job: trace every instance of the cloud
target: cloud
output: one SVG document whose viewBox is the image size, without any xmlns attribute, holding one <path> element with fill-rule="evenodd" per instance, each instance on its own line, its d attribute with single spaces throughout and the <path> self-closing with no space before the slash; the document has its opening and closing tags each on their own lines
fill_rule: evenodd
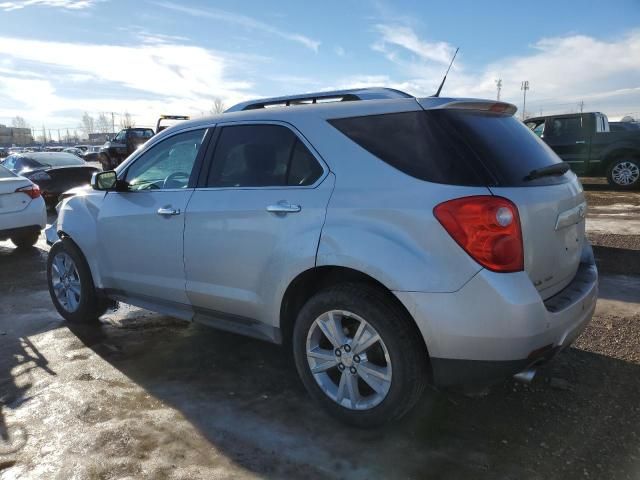
<svg viewBox="0 0 640 480">
<path fill-rule="evenodd" d="M 228 104 L 248 98 L 253 85 L 245 80 L 235 80 L 230 73 L 241 68 L 236 58 L 200 47 L 173 43 L 170 38 L 150 39 L 145 43 L 127 46 L 100 44 L 49 42 L 0 36 L 0 58 L 9 58 L 12 62 L 0 66 L 0 116 L 5 118 L 28 112 L 32 122 L 54 117 L 61 111 L 127 111 L 139 113 L 148 123 L 160 113 L 194 113 L 208 111 L 215 97 L 222 97 Z"/>
<path fill-rule="evenodd" d="M 391 25 L 377 24 L 374 29 L 381 35 L 379 40 L 374 44 L 372 48 L 377 51 L 384 53 L 390 59 L 395 61 L 398 57 L 398 47 L 415 55 L 422 61 L 434 62 L 442 64 L 448 64 L 452 58 L 455 48 L 446 42 L 427 42 L 420 39 L 414 31 L 410 27 L 399 25 Z"/>
<path fill-rule="evenodd" d="M 321 42 L 312 39 L 301 34 L 285 31 L 251 17 L 219 9 L 211 8 L 199 8 L 189 7 L 175 3 L 169 2 L 151 2 L 158 6 L 195 17 L 213 19 L 237 25 L 252 30 L 256 30 L 291 41 L 296 42 L 316 52 L 317 52 Z"/>
<path fill-rule="evenodd" d="M 90 7 L 103 0 L 14 0 L 10 1 L 0 2 L 0 9 L 7 11 L 17 10 L 32 6 L 43 6 L 74 10 L 82 10 Z"/>
<path fill-rule="evenodd" d="M 341 57 L 345 56 L 346 52 L 344 48 L 341 46 L 336 46 L 334 50 L 337 56 Z"/>
<path fill-rule="evenodd" d="M 530 113 L 557 113 L 576 110 L 580 101 L 584 100 L 586 109 L 604 111 L 614 117 L 630 112 L 640 112 L 640 31 L 631 31 L 617 38 L 606 40 L 583 35 L 572 35 L 544 38 L 534 43 L 526 54 L 504 58 L 474 69 L 458 57 L 444 87 L 443 95 L 454 96 L 496 98 L 495 80 L 501 77 L 503 86 L 501 98 L 520 105 L 522 96 L 520 89 L 521 80 L 529 80 L 530 88 L 527 97 L 527 108 Z M 409 27 L 378 25 L 377 30 L 381 38 L 371 47 L 397 66 L 398 73 L 388 80 L 391 85 L 405 84 L 415 95 L 430 95 L 435 92 L 453 52 L 453 47 L 445 42 L 425 42 Z"/>
</svg>

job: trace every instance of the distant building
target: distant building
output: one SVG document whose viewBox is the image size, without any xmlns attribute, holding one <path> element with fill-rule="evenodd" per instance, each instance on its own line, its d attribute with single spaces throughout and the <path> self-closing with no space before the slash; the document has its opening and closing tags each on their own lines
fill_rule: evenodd
<svg viewBox="0 0 640 480">
<path fill-rule="evenodd" d="M 91 133 L 89 134 L 88 143 L 90 144 L 97 145 L 102 144 L 107 141 L 107 138 L 113 138 L 115 135 L 115 133 Z"/>
<path fill-rule="evenodd" d="M 24 128 L 8 127 L 0 124 L 0 146 L 4 146 L 9 147 L 13 145 L 20 146 L 30 145 L 34 143 L 31 130 L 30 128 Z"/>
</svg>

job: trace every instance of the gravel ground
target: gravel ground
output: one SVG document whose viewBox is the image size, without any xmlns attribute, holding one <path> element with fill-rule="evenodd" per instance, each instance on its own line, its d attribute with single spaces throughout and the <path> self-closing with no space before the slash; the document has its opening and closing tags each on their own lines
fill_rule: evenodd
<svg viewBox="0 0 640 480">
<path fill-rule="evenodd" d="M 100 327 L 69 327 L 53 310 L 45 285 L 46 244 L 25 252 L 17 252 L 7 241 L 0 246 L 0 479 L 117 479 L 126 478 L 181 479 L 238 478 L 474 478 L 501 479 L 602 478 L 639 479 L 640 471 L 640 276 L 607 274 L 601 277 L 601 292 L 594 319 L 573 347 L 560 354 L 528 387 L 507 381 L 474 398 L 448 392 L 428 391 L 414 412 L 398 424 L 374 431 L 356 431 L 333 421 L 310 402 L 296 376 L 290 357 L 279 347 L 125 306 L 105 316 Z M 627 265 L 633 261 L 633 249 L 620 248 L 614 257 L 599 258 L 601 270 L 607 271 L 610 258 Z"/>
</svg>

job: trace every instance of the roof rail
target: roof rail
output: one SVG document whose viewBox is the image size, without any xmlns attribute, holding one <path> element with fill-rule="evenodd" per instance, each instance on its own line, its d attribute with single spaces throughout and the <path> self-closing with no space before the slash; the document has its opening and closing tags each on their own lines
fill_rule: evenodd
<svg viewBox="0 0 640 480">
<path fill-rule="evenodd" d="M 402 91 L 390 88 L 378 88 L 365 88 L 320 92 L 303 94 L 288 96 L 258 99 L 240 103 L 233 106 L 226 110 L 224 113 L 266 108 L 270 107 L 300 105 L 321 103 L 333 101 L 355 101 L 384 99 L 405 98 L 413 98 L 412 96 Z"/>
</svg>

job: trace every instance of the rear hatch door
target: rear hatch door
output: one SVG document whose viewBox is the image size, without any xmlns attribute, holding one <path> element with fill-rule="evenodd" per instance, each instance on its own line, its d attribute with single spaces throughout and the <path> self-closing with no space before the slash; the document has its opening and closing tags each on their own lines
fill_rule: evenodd
<svg viewBox="0 0 640 480">
<path fill-rule="evenodd" d="M 585 237 L 585 225 L 586 205 L 583 189 L 576 176 L 570 171 L 531 178 L 531 172 L 563 162 L 554 152 L 521 122 L 513 116 L 516 108 L 503 103 L 480 101 L 447 101 L 443 99 L 422 99 L 421 103 L 427 112 L 439 116 L 441 121 L 445 123 L 459 145 L 487 174 L 487 185 L 493 194 L 509 199 L 517 206 L 522 228 L 525 270 L 542 297 L 546 299 L 564 288 L 574 277 L 579 265 Z"/>
</svg>

